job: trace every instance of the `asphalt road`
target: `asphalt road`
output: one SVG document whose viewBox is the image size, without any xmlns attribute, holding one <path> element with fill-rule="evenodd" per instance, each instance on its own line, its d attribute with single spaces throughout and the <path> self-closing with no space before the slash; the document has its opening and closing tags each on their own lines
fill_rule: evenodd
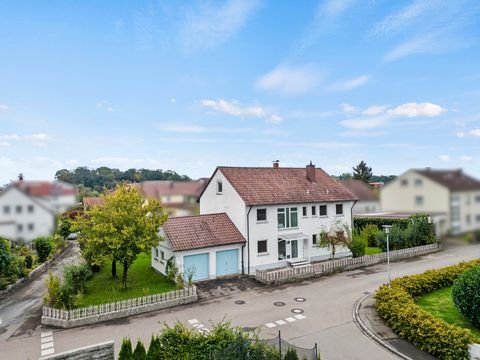
<svg viewBox="0 0 480 360">
<path fill-rule="evenodd" d="M 386 266 L 382 264 L 287 286 L 251 289 L 234 295 L 203 301 L 196 304 L 165 310 L 97 325 L 65 330 L 53 330 L 53 338 L 56 353 L 109 340 L 114 340 L 117 354 L 123 337 L 128 336 L 134 341 L 140 339 L 148 344 L 152 333 L 157 333 L 164 325 L 180 321 L 191 327 L 190 323 L 196 321 L 211 329 L 212 324 L 224 320 L 229 320 L 236 326 L 255 328 L 259 330 L 262 338 L 275 337 L 280 329 L 283 339 L 302 347 L 311 348 L 317 342 L 323 360 L 336 359 L 352 359 L 387 360 L 396 358 L 361 333 L 352 321 L 352 312 L 355 302 L 367 292 L 372 292 L 387 279 Z M 428 269 L 441 267 L 480 257 L 480 244 L 474 245 L 452 247 L 440 252 L 391 264 L 392 278 L 424 271 Z M 40 354 L 40 334 L 51 329 L 44 329 L 40 326 L 32 332 L 0 340 L 0 357 L 7 359 L 37 359 Z M 293 308 L 303 310 L 301 318 L 294 318 Z M 296 296 L 306 298 L 305 302 L 295 301 Z M 244 305 L 236 305 L 236 300 L 244 300 Z M 285 306 L 276 306 L 273 302 L 284 302 Z"/>
<path fill-rule="evenodd" d="M 3 342 L 10 338 L 12 340 L 16 337 L 28 336 L 33 334 L 35 329 L 40 325 L 41 310 L 45 293 L 45 282 L 48 277 L 49 270 L 51 271 L 58 274 L 64 266 L 78 261 L 79 257 L 79 248 L 75 245 L 66 250 L 57 261 L 51 264 L 48 271 L 46 271 L 27 284 L 26 284 L 0 302 L 0 350 Z"/>
</svg>

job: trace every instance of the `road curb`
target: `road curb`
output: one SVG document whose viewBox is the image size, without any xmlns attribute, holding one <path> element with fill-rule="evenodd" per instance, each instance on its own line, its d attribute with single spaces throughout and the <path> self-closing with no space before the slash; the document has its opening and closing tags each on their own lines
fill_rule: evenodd
<svg viewBox="0 0 480 360">
<path fill-rule="evenodd" d="M 406 360 L 416 360 L 409 357 L 400 352 L 396 349 L 373 333 L 365 324 L 361 319 L 359 315 L 359 310 L 362 304 L 367 298 L 371 296 L 371 294 L 367 294 L 356 301 L 352 313 L 353 321 L 362 333 L 374 341 L 386 350 L 396 355 L 400 358 Z"/>
</svg>

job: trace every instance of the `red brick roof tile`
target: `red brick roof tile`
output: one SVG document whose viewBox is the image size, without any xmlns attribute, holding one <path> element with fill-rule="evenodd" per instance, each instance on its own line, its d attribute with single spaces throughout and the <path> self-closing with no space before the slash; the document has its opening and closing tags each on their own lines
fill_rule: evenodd
<svg viewBox="0 0 480 360">
<path fill-rule="evenodd" d="M 226 213 L 217 213 L 215 214 L 210 214 L 191 216 L 177 217 L 168 219 L 163 226 L 163 230 L 171 244 L 174 251 L 180 251 L 217 246 L 246 243 L 245 239 L 227 215 Z"/>
</svg>

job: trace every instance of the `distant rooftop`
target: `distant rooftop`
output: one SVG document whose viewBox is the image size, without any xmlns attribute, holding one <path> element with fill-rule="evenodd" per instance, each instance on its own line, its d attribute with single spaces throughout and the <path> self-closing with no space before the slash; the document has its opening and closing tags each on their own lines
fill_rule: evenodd
<svg viewBox="0 0 480 360">
<path fill-rule="evenodd" d="M 77 191 L 73 185 L 62 182 L 56 181 L 29 181 L 21 180 L 12 183 L 11 186 L 13 186 L 24 192 L 26 194 L 30 196 L 37 197 L 60 196 L 72 195 L 76 195 Z"/>
<path fill-rule="evenodd" d="M 446 187 L 452 191 L 461 191 L 480 190 L 480 181 L 464 173 L 461 169 L 445 170 L 439 170 L 427 168 L 423 169 L 414 169 L 414 171 Z"/>
<path fill-rule="evenodd" d="M 364 181 L 360 180 L 350 179 L 342 180 L 341 179 L 341 183 L 361 201 L 377 201 L 378 199 L 372 189 L 370 185 L 366 184 Z"/>
</svg>

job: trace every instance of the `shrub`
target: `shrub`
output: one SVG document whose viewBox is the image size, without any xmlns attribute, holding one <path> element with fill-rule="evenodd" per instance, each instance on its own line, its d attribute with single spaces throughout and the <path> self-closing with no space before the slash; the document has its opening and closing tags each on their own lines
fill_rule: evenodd
<svg viewBox="0 0 480 360">
<path fill-rule="evenodd" d="M 93 275 L 92 272 L 86 263 L 81 263 L 83 264 L 65 266 L 63 273 L 64 273 L 64 282 L 69 285 L 72 289 L 73 294 L 77 294 L 85 291 L 87 281 L 91 279 Z"/>
<path fill-rule="evenodd" d="M 60 294 L 60 290 L 61 284 L 60 279 L 56 275 L 51 272 L 49 272 L 49 276 L 46 282 L 47 289 L 47 293 L 44 298 L 44 304 L 50 307 L 54 307 L 57 305 Z"/>
<path fill-rule="evenodd" d="M 137 344 L 133 353 L 133 359 L 136 360 L 146 360 L 147 356 L 147 354 L 145 348 L 143 344 L 139 339 L 137 342 Z"/>
<path fill-rule="evenodd" d="M 452 290 L 453 302 L 462 315 L 470 321 L 472 325 L 479 329 L 480 329 L 480 266 L 466 271 L 459 276 L 455 281 Z"/>
<path fill-rule="evenodd" d="M 296 348 L 289 347 L 286 353 L 285 354 L 284 360 L 299 360 L 297 353 L 295 349 Z"/>
<path fill-rule="evenodd" d="M 34 239 L 32 243 L 36 251 L 38 256 L 39 262 L 43 263 L 47 260 L 53 248 L 53 242 L 51 238 L 49 237 L 39 237 L 35 239 Z"/>
<path fill-rule="evenodd" d="M 366 247 L 368 243 L 367 239 L 364 233 L 363 232 L 359 233 L 355 231 L 354 231 L 352 240 L 349 244 L 349 248 L 352 253 L 353 258 L 354 257 L 359 257 L 365 255 L 366 249 Z"/>
<path fill-rule="evenodd" d="M 459 264 L 436 270 L 430 270 L 418 275 L 407 276 L 393 280 L 389 288 L 386 284 L 378 289 L 375 295 L 377 312 L 400 337 L 408 339 L 419 348 L 441 359 L 463 359 L 468 358 L 468 346 L 478 340 L 467 330 L 449 324 L 422 309 L 414 303 L 414 298 L 441 288 L 451 286 L 457 277 L 466 270 L 476 266 L 480 266 L 480 259 L 468 262 L 463 262 Z"/>
<path fill-rule="evenodd" d="M 25 256 L 25 266 L 27 269 L 31 269 L 33 265 L 33 257 L 29 254 Z"/>
<path fill-rule="evenodd" d="M 124 339 L 123 339 L 121 347 L 119 354 L 118 360 L 133 360 L 132 344 L 131 343 L 130 339 L 126 338 Z"/>
<path fill-rule="evenodd" d="M 408 225 L 409 220 L 407 219 L 384 218 L 354 218 L 354 227 L 360 231 L 364 229 L 367 225 L 375 225 L 378 229 L 382 229 L 382 225 L 397 225 L 404 230 Z"/>
<path fill-rule="evenodd" d="M 380 245 L 376 242 L 377 234 L 383 232 L 374 224 L 368 224 L 363 228 L 362 232 L 364 235 L 367 241 L 368 246 L 372 247 L 376 247 Z"/>
<path fill-rule="evenodd" d="M 159 339 L 157 336 L 152 336 L 151 340 L 147 354 L 147 359 L 150 360 L 156 360 L 160 358 L 161 346 Z"/>
</svg>

